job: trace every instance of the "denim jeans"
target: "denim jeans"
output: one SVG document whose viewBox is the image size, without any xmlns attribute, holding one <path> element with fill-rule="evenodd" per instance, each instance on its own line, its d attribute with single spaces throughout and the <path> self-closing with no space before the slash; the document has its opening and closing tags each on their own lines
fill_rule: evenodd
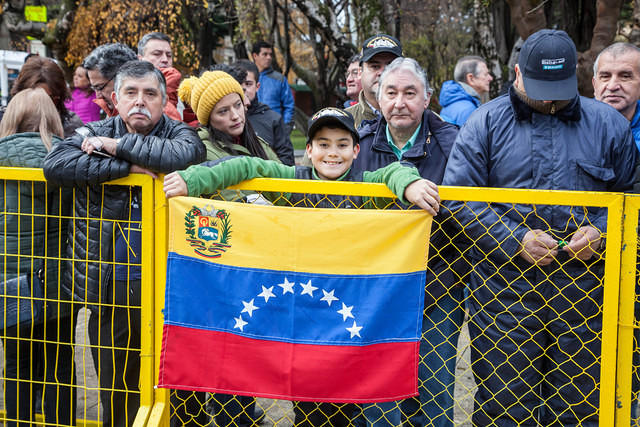
<svg viewBox="0 0 640 427">
<path fill-rule="evenodd" d="M 355 426 L 396 426 L 402 423 L 406 426 L 435 426 L 440 427 L 453 426 L 453 417 L 455 374 L 458 338 L 464 317 L 463 304 L 463 287 L 455 287 L 439 299 L 437 303 L 423 319 L 422 336 L 420 343 L 420 360 L 418 372 L 419 380 L 418 388 L 419 396 L 398 402 L 387 402 L 363 405 L 363 416 L 356 420 Z"/>
</svg>

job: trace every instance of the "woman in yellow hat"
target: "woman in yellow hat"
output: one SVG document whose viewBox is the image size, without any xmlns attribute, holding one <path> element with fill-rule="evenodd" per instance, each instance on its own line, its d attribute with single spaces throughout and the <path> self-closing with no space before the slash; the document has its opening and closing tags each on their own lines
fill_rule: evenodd
<svg viewBox="0 0 640 427">
<path fill-rule="evenodd" d="M 204 72 L 200 77 L 191 77 L 183 81 L 178 90 L 178 95 L 182 101 L 190 105 L 197 117 L 199 123 L 198 134 L 207 148 L 207 160 L 211 161 L 230 156 L 251 156 L 281 162 L 268 143 L 256 135 L 245 115 L 244 93 L 240 84 L 228 73 L 217 70 Z M 256 413 L 255 398 L 251 397 L 216 394 L 211 398 L 216 425 L 223 426 L 239 425 L 255 425 L 264 416 Z M 178 408 L 174 414 L 174 422 L 186 424 L 186 420 L 192 420 L 204 424 L 209 422 L 207 413 L 203 410 L 206 399 L 204 393 L 196 392 L 175 391 L 172 395 L 173 405 Z M 232 190 L 221 190 L 220 194 L 224 200 L 234 200 L 245 197 L 256 202 L 255 194 Z"/>
<path fill-rule="evenodd" d="M 277 156 L 266 142 L 258 137 L 253 130 L 245 114 L 244 96 L 242 87 L 232 76 L 222 71 L 206 71 L 199 77 L 191 77 L 183 81 L 178 90 L 178 94 L 181 100 L 191 106 L 201 125 L 197 132 L 207 148 L 207 160 L 214 160 L 229 156 L 247 155 L 265 159 L 279 161 Z"/>
</svg>

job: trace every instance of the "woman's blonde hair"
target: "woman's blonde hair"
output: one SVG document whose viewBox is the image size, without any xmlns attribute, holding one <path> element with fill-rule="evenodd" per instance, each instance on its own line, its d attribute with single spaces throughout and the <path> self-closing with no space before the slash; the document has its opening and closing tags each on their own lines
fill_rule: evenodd
<svg viewBox="0 0 640 427">
<path fill-rule="evenodd" d="M 44 145 L 50 151 L 51 145 L 52 135 L 64 136 L 64 132 L 59 113 L 49 95 L 41 88 L 29 88 L 18 92 L 11 100 L 8 105 L 0 124 L 0 137 L 6 137 L 17 133 L 30 132 L 39 132 Z"/>
</svg>

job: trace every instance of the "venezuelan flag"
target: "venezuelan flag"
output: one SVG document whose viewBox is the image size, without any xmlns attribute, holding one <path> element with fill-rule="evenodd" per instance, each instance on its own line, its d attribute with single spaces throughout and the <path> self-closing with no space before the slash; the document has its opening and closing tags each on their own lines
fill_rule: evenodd
<svg viewBox="0 0 640 427">
<path fill-rule="evenodd" d="M 164 331 L 159 382 L 162 387 L 294 400 L 345 402 L 371 402 L 396 400 L 417 395 L 418 346 L 421 330 L 426 266 L 431 217 L 423 211 L 397 211 L 297 208 L 253 205 L 182 197 L 169 200 L 170 220 Z"/>
</svg>

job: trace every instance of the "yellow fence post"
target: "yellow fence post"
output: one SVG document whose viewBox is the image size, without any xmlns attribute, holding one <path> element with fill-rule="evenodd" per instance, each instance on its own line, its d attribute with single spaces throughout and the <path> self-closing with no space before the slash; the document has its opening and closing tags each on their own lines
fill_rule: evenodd
<svg viewBox="0 0 640 427">
<path fill-rule="evenodd" d="M 616 388 L 615 377 L 617 352 L 616 348 L 618 337 L 618 326 L 617 328 L 620 275 L 620 257 L 622 245 L 622 218 L 624 203 L 624 196 L 619 194 L 619 198 L 608 205 L 606 239 L 606 248 L 602 321 L 601 363 L 600 382 L 600 407 L 599 422 L 601 426 L 614 425 L 615 419 L 616 396 L 615 392 Z"/>
<path fill-rule="evenodd" d="M 127 180 L 141 181 L 141 236 L 142 240 L 141 263 L 141 298 L 140 365 L 140 406 L 133 425 L 139 427 L 146 425 L 154 400 L 154 386 L 155 382 L 153 373 L 155 360 L 154 355 L 154 314 L 155 310 L 154 301 L 155 288 L 154 267 L 154 236 L 155 232 L 154 215 L 154 180 L 147 175 L 137 174 L 129 176 Z"/>
<path fill-rule="evenodd" d="M 166 263 L 168 247 L 168 215 L 167 202 L 163 190 L 163 176 L 159 176 L 155 183 L 154 189 L 155 197 L 154 213 L 155 229 L 155 290 L 155 312 L 154 321 L 155 327 L 154 331 L 155 357 L 153 373 L 153 383 L 156 384 L 159 373 L 159 366 L 162 342 L 163 328 L 163 317 L 162 310 L 164 306 L 164 291 L 166 279 Z M 148 422 L 149 426 L 169 426 L 170 400 L 170 393 L 168 389 L 155 388 L 154 393 L 154 404 Z"/>
<path fill-rule="evenodd" d="M 620 270 L 620 283 L 618 329 L 616 385 L 616 411 L 615 420 L 617 426 L 630 426 L 633 362 L 633 339 L 635 318 L 634 313 L 634 307 L 636 298 L 635 287 L 636 281 L 638 238 L 638 213 L 640 209 L 640 196 L 628 195 L 625 198 L 622 251 Z"/>
</svg>

